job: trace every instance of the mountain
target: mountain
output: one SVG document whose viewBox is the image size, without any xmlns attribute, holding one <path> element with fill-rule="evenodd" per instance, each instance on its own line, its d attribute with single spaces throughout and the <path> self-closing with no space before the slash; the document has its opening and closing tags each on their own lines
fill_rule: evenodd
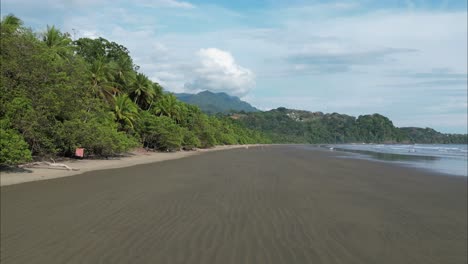
<svg viewBox="0 0 468 264">
<path fill-rule="evenodd" d="M 197 94 L 181 93 L 173 93 L 179 100 L 189 104 L 197 105 L 203 112 L 211 114 L 221 113 L 240 112 L 242 111 L 247 112 L 256 112 L 260 111 L 248 103 L 239 99 L 238 97 L 232 96 L 222 92 L 220 93 L 215 93 L 208 91 L 204 91 Z"/>
</svg>

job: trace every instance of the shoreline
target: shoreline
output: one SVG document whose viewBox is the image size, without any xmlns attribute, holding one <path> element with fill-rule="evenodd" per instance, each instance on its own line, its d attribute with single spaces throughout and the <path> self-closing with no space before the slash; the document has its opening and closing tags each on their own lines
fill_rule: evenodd
<svg viewBox="0 0 468 264">
<path fill-rule="evenodd" d="M 136 150 L 129 152 L 130 156 L 108 159 L 73 159 L 64 161 L 60 163 L 77 170 L 69 170 L 65 168 L 53 168 L 45 166 L 39 166 L 21 169 L 23 171 L 0 171 L 0 187 L 19 184 L 29 182 L 47 180 L 78 175 L 92 171 L 112 169 L 128 167 L 138 165 L 161 162 L 164 161 L 184 158 L 209 152 L 249 147 L 260 146 L 259 144 L 248 144 L 244 145 L 231 145 L 217 146 L 207 149 L 199 149 L 191 151 L 163 152 L 156 152 Z"/>
<path fill-rule="evenodd" d="M 102 170 L 122 168 L 171 160 L 179 159 L 210 152 L 233 149 L 263 146 L 304 146 L 304 144 L 248 144 L 244 145 L 232 145 L 216 146 L 212 148 L 204 149 L 198 149 L 190 151 L 164 152 L 155 152 L 138 149 L 128 152 L 126 156 L 108 159 L 71 159 L 58 162 L 74 169 L 72 171 L 62 167 L 57 168 L 44 166 L 38 166 L 26 168 L 19 168 L 13 171 L 0 171 L 0 187 L 30 182 L 47 180 L 78 175 L 88 172 Z M 348 158 L 355 160 L 365 160 L 389 165 L 397 167 L 420 171 L 424 173 L 435 174 L 451 177 L 467 177 L 465 176 L 436 170 L 432 168 L 428 168 L 370 157 L 366 158 L 358 157 L 359 153 L 344 149 L 334 149 L 333 152 L 338 152 L 345 156 L 349 156 Z M 320 144 L 310 144 L 305 146 L 313 147 L 320 151 L 328 152 L 324 145 Z M 376 152 L 373 154 L 380 154 Z"/>
<path fill-rule="evenodd" d="M 321 145 L 320 147 L 334 151 L 338 151 L 342 153 L 350 154 L 352 158 L 358 159 L 369 160 L 377 162 L 382 162 L 408 168 L 420 169 L 427 172 L 434 172 L 448 176 L 461 177 L 467 177 L 467 169 L 466 153 L 460 152 L 450 153 L 446 151 L 442 152 L 433 152 L 433 150 L 427 151 L 426 148 L 437 148 L 442 145 L 454 147 L 460 146 L 460 144 L 417 144 L 421 148 L 406 153 L 399 150 L 392 152 L 388 149 L 389 145 L 385 144 L 371 144 L 383 146 L 384 147 L 379 149 L 369 148 L 355 148 L 349 147 L 354 144 L 332 144 L 328 145 Z"/>
</svg>

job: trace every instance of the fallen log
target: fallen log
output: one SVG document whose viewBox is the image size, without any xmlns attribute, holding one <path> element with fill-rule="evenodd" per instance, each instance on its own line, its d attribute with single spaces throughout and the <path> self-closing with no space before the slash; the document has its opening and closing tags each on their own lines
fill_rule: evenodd
<svg viewBox="0 0 468 264">
<path fill-rule="evenodd" d="M 41 162 L 37 162 L 29 163 L 17 166 L 20 168 L 30 168 L 36 166 L 41 166 L 45 165 L 50 167 L 53 168 L 64 168 L 68 170 L 78 171 L 79 169 L 69 167 L 68 165 L 60 163 L 54 163 L 43 161 Z"/>
</svg>

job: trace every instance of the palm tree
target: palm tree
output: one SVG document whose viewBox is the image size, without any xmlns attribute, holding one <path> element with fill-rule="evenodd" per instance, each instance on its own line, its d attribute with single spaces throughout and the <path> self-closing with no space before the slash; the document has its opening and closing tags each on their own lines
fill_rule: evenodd
<svg viewBox="0 0 468 264">
<path fill-rule="evenodd" d="M 146 106 L 150 105 L 152 101 L 156 94 L 155 95 L 155 90 L 153 89 L 153 85 L 149 79 L 144 74 L 138 73 L 136 76 L 135 82 L 133 84 L 131 95 L 133 98 L 135 103 L 139 105 L 143 108 Z"/>
<path fill-rule="evenodd" d="M 161 99 L 163 96 L 163 88 L 158 83 L 154 82 L 153 84 L 152 82 L 152 87 L 154 95 L 147 109 L 148 110 L 150 110 L 154 103 Z"/>
<path fill-rule="evenodd" d="M 160 99 L 162 97 L 163 93 L 163 87 L 158 84 L 160 83 L 155 82 L 152 84 L 155 95 L 155 99 Z"/>
<path fill-rule="evenodd" d="M 45 33 L 43 33 L 43 40 L 49 48 L 56 47 L 65 46 L 70 44 L 72 40 L 68 38 L 68 34 L 64 34 L 59 31 L 59 30 L 55 28 L 55 26 L 49 27 L 51 26 L 47 26 L 47 29 Z"/>
<path fill-rule="evenodd" d="M 114 96 L 114 106 L 113 110 L 117 121 L 123 126 L 127 126 L 131 128 L 133 128 L 134 121 L 137 119 L 138 115 L 138 109 L 137 105 L 132 102 L 128 95 L 124 94 L 122 94 Z"/>
<path fill-rule="evenodd" d="M 135 71 L 133 69 L 133 64 L 132 59 L 128 56 L 124 56 L 115 61 L 115 77 L 116 81 L 119 85 L 119 87 L 122 91 L 126 91 L 127 89 L 128 88 L 132 86 L 135 81 L 136 77 Z"/>
<path fill-rule="evenodd" d="M 177 122 L 180 122 L 181 118 L 181 107 L 180 103 L 177 99 L 173 94 L 164 94 L 160 100 L 158 100 L 155 106 L 154 110 L 155 114 L 159 115 L 160 116 L 167 116 L 171 118 Z"/>
<path fill-rule="evenodd" d="M 54 50 L 60 57 L 64 58 L 71 54 L 72 51 L 71 46 L 72 41 L 68 33 L 62 33 L 57 29 L 53 26 L 51 27 L 47 26 L 47 29 L 45 33 L 43 33 L 43 37 L 42 37 L 44 42 L 47 46 L 48 47 Z"/>
<path fill-rule="evenodd" d="M 18 31 L 23 24 L 23 21 L 17 17 L 12 14 L 7 14 L 9 15 L 4 16 L 0 23 L 1 27 L 1 32 L 4 33 L 10 34 L 14 32 Z"/>
<path fill-rule="evenodd" d="M 114 64 L 105 62 L 104 58 L 100 57 L 93 61 L 90 66 L 88 72 L 90 75 L 91 82 L 91 86 L 93 90 L 97 95 L 106 100 L 111 101 L 110 99 L 118 93 L 119 91 L 115 82 L 114 81 Z"/>
</svg>

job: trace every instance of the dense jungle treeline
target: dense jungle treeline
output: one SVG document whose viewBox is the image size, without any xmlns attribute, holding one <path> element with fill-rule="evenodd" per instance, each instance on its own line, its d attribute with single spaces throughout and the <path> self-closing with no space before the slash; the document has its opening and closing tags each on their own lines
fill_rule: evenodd
<svg viewBox="0 0 468 264">
<path fill-rule="evenodd" d="M 174 95 L 164 92 L 163 88 L 138 71 L 138 66 L 134 65 L 127 49 L 123 46 L 102 38 L 95 39 L 83 38 L 73 41 L 68 33 L 63 33 L 54 27 L 48 27 L 45 32 L 37 33 L 24 26 L 21 20 L 13 15 L 6 15 L 1 22 L 0 145 L 0 164 L 14 164 L 29 161 L 34 156 L 42 157 L 53 156 L 72 156 L 76 147 L 85 147 L 87 155 L 108 156 L 123 152 L 138 146 L 161 150 L 191 149 L 197 147 L 204 148 L 222 144 L 270 143 L 271 141 L 259 132 L 245 128 L 238 122 L 228 117 L 218 117 L 205 115 L 198 107 L 182 103 Z"/>
<path fill-rule="evenodd" d="M 379 114 L 363 115 L 356 117 L 338 113 L 326 114 L 319 112 L 312 112 L 288 109 L 282 107 L 269 111 L 237 114 L 233 116 L 242 122 L 246 127 L 263 132 L 271 138 L 273 142 L 280 143 L 309 143 L 313 144 L 324 143 L 353 143 L 357 142 L 374 143 L 428 143 L 451 144 L 468 144 L 468 136 L 465 134 L 444 134 L 429 128 L 399 128 L 394 126 L 391 120 L 386 117 Z"/>
</svg>

